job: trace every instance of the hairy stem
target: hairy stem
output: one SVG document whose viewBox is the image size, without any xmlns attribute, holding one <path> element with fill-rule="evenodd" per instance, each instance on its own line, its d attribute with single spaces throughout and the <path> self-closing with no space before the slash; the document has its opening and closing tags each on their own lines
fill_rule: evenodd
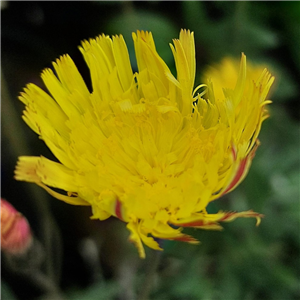
<svg viewBox="0 0 300 300">
<path fill-rule="evenodd" d="M 142 285 L 141 286 L 140 294 L 138 295 L 137 300 L 148 300 L 153 286 L 157 270 L 159 265 L 162 252 L 160 251 L 155 250 L 151 252 L 153 253 L 152 254 L 148 263 L 144 281 Z"/>
</svg>

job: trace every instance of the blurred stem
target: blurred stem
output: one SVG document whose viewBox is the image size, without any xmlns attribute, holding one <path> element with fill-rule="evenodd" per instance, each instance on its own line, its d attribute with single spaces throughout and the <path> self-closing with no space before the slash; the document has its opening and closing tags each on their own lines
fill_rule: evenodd
<svg viewBox="0 0 300 300">
<path fill-rule="evenodd" d="M 43 293 L 44 297 L 48 297 L 45 299 L 50 299 L 63 300 L 64 298 L 61 292 L 55 283 L 49 278 L 42 273 L 37 270 L 36 271 L 28 274 L 26 274 L 28 280 L 33 284 Z"/>
<path fill-rule="evenodd" d="M 152 250 L 152 254 L 150 259 L 148 262 L 148 264 L 146 272 L 144 281 L 141 286 L 141 288 L 140 295 L 138 295 L 137 300 L 148 300 L 149 298 L 150 293 L 153 286 L 157 270 L 159 265 L 162 252 L 157 250 Z"/>
<path fill-rule="evenodd" d="M 31 153 L 30 152 L 30 149 L 26 140 L 24 137 L 24 133 L 21 125 L 18 119 L 20 118 L 17 114 L 15 109 L 12 103 L 13 103 L 10 95 L 5 77 L 1 70 L 1 88 L 2 112 L 4 112 L 2 119 L 2 129 L 5 136 L 9 140 L 9 144 L 14 155 L 17 156 Z M 20 152 L 25 151 L 22 153 Z"/>
<path fill-rule="evenodd" d="M 21 278 L 24 283 L 30 287 L 30 290 L 37 292 L 41 295 L 40 300 L 45 299 L 51 299 L 60 300 L 64 299 L 63 294 L 58 284 L 48 274 L 44 274 L 40 268 L 44 258 L 44 250 L 40 242 L 33 236 L 33 241 L 29 248 L 23 253 L 16 255 L 7 252 L 3 252 L 2 261 L 6 270 L 11 274 L 13 278 Z"/>
<path fill-rule="evenodd" d="M 44 246 L 46 254 L 45 269 L 46 274 L 55 282 L 58 283 L 60 279 L 62 245 L 60 233 L 55 221 L 50 212 L 46 195 L 41 189 L 32 184 L 27 184 L 26 187 L 30 196 L 31 204 L 37 216 L 40 216 L 36 219 L 41 223 L 36 227 L 39 232 L 38 237 Z M 17 157 L 23 155 L 30 155 L 31 150 L 21 123 L 21 117 L 18 115 L 9 91 L 8 85 L 2 70 L 1 71 L 1 87 L 2 111 L 5 112 L 2 116 L 2 132 L 9 142 L 8 144 L 11 148 L 12 156 Z"/>
<path fill-rule="evenodd" d="M 48 229 L 49 239 L 49 248 L 48 255 L 49 253 L 48 266 L 48 272 L 54 282 L 58 285 L 59 285 L 61 276 L 62 256 L 62 239 L 58 226 L 52 217 L 49 217 L 48 221 L 49 225 Z"/>
</svg>

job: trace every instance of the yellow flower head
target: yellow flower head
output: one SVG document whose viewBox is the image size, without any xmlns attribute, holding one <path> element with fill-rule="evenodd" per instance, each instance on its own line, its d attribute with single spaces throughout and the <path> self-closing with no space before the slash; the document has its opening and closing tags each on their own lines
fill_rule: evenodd
<svg viewBox="0 0 300 300">
<path fill-rule="evenodd" d="M 222 96 L 216 96 L 213 90 L 221 88 L 217 73 L 210 80 L 194 89 L 195 69 L 195 49 L 193 32 L 182 30 L 178 39 L 174 39 L 171 46 L 177 69 L 176 79 L 156 51 L 154 40 L 150 32 L 139 31 L 133 35 L 138 71 L 133 73 L 126 45 L 122 36 L 109 37 L 104 35 L 82 42 L 80 49 L 90 70 L 93 91 L 90 93 L 71 58 L 66 54 L 53 63 L 57 76 L 49 68 L 43 71 L 42 78 L 51 96 L 33 84 L 28 84 L 19 99 L 26 105 L 23 119 L 44 141 L 60 162 L 53 162 L 44 157 L 20 157 L 15 172 L 16 179 L 35 183 L 60 200 L 76 205 L 88 205 L 92 207 L 93 219 L 103 220 L 113 216 L 125 221 L 130 232 L 130 239 L 137 247 L 141 257 L 145 257 L 143 243 L 154 249 L 161 250 L 157 239 L 177 240 L 198 243 L 194 238 L 182 233 L 183 226 L 207 229 L 220 229 L 219 221 L 230 221 L 238 217 L 256 217 L 259 223 L 261 215 L 252 211 L 209 214 L 205 210 L 209 203 L 234 189 L 246 175 L 258 144 L 257 139 L 262 122 L 267 116 L 265 105 L 270 102 L 265 100 L 274 79 L 265 69 L 257 79 L 249 77 L 246 70 L 246 58 L 243 53 L 234 89 L 224 89 Z M 61 194 L 50 188 L 65 190 L 67 194 Z"/>
</svg>

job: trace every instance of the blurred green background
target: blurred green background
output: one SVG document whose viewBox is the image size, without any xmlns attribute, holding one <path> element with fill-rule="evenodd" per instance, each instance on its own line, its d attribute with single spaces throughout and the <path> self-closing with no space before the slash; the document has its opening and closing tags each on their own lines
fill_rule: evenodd
<svg viewBox="0 0 300 300">
<path fill-rule="evenodd" d="M 102 222 L 89 220 L 90 213 L 89 208 L 73 207 L 52 198 L 39 188 L 13 179 L 13 173 L 18 155 L 43 155 L 49 158 L 54 158 L 46 147 L 21 119 L 23 105 L 16 99 L 26 83 L 32 82 L 44 87 L 39 76 L 41 71 L 59 56 L 66 53 L 70 54 L 89 86 L 89 72 L 77 47 L 81 40 L 102 34 L 123 34 L 129 48 L 130 56 L 134 57 L 131 33 L 139 29 L 152 31 L 158 51 L 169 66 L 174 70 L 174 61 L 168 44 L 178 37 L 181 28 L 187 28 L 195 32 L 197 59 L 197 85 L 205 66 L 219 62 L 226 55 L 239 58 L 242 51 L 246 54 L 248 61 L 265 64 L 277 78 L 271 96 L 273 104 L 269 106 L 271 117 L 264 123 L 260 137 L 261 143 L 248 176 L 236 190 L 211 205 L 211 210 L 243 210 L 252 209 L 266 215 L 260 226 L 256 228 L 253 220 L 243 219 L 226 224 L 223 232 L 187 230 L 202 242 L 199 246 L 173 242 L 166 243 L 151 295 L 151 299 L 160 300 L 293 300 L 300 299 L 300 195 L 300 162 L 300 91 L 299 87 L 300 69 L 300 2 L 211 2 L 189 1 L 166 2 L 162 1 L 125 2 L 105 1 L 67 2 L 19 2 L 1 1 L 1 34 L 2 150 L 2 197 L 9 201 L 28 218 L 40 246 L 39 255 L 27 258 L 32 268 L 37 263 L 43 279 L 38 282 L 2 255 L 2 299 L 15 300 L 31 299 L 56 300 L 51 283 L 62 299 L 77 300 L 131 300 L 135 299 L 135 292 L 142 288 L 142 282 L 147 262 L 139 259 L 135 247 L 127 242 L 128 234 L 123 223 L 113 219 Z M 131 64 L 136 68 L 134 58 Z"/>
</svg>

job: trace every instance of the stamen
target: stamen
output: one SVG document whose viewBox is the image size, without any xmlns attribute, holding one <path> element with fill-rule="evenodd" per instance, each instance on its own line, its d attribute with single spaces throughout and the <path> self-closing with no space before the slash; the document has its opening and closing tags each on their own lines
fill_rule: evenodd
<svg viewBox="0 0 300 300">
<path fill-rule="evenodd" d="M 201 97 L 207 93 L 208 89 L 207 85 L 205 84 L 202 84 L 198 85 L 195 89 L 193 93 L 193 98 L 195 94 L 200 88 L 204 87 L 202 88 L 205 88 L 204 91 L 202 91 L 199 95 L 198 93 L 199 97 Z"/>
</svg>

